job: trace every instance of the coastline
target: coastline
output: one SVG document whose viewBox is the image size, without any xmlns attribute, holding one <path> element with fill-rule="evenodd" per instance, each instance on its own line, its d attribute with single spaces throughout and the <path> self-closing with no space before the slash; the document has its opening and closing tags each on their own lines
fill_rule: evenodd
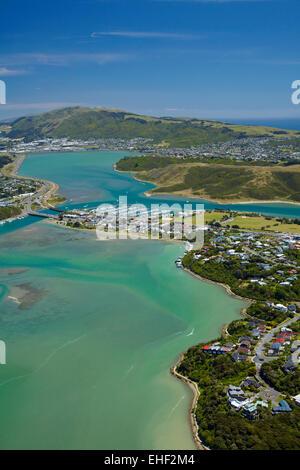
<svg viewBox="0 0 300 470">
<path fill-rule="evenodd" d="M 189 274 L 204 282 L 223 287 L 228 295 L 229 295 L 237 299 L 248 302 L 249 304 L 253 302 L 253 299 L 246 298 L 238 295 L 232 292 L 230 287 L 226 284 L 220 283 L 219 282 L 204 278 L 201 276 L 184 267 L 182 267 L 183 270 Z"/>
<path fill-rule="evenodd" d="M 182 353 L 179 358 L 175 365 L 170 369 L 171 374 L 175 377 L 180 380 L 184 383 L 189 386 L 193 393 L 193 398 L 189 412 L 191 428 L 194 442 L 199 450 L 211 450 L 206 446 L 204 445 L 200 438 L 198 433 L 199 429 L 196 417 L 196 412 L 198 401 L 200 394 L 197 384 L 186 377 L 182 375 L 177 372 L 177 368 L 181 363 L 184 357 L 184 353 Z M 226 293 L 232 297 L 243 301 L 248 303 L 249 305 L 240 309 L 240 315 L 246 317 L 252 318 L 245 313 L 248 306 L 254 301 L 251 299 L 245 298 L 233 293 L 228 285 L 214 281 L 204 278 L 197 274 L 184 267 L 181 267 L 184 271 L 201 281 L 221 287 L 225 289 Z M 226 324 L 221 326 L 221 335 L 229 336 L 227 329 L 228 325 Z"/>
<path fill-rule="evenodd" d="M 250 204 L 248 205 L 255 204 L 288 204 L 298 206 L 300 206 L 300 202 L 291 201 L 285 200 L 247 200 L 243 201 L 239 200 L 219 200 L 211 199 L 207 197 L 203 198 L 203 197 L 191 195 L 186 193 L 175 192 L 173 193 L 165 192 L 160 192 L 158 191 L 154 193 L 150 190 L 143 193 L 148 197 L 158 194 L 165 195 L 172 195 L 176 196 L 185 197 L 192 199 L 204 201 L 211 203 L 215 203 L 221 205 L 237 205 Z M 155 184 L 154 183 L 136 178 L 135 179 L 142 182 L 146 182 L 151 184 Z"/>
<path fill-rule="evenodd" d="M 197 384 L 186 377 L 177 372 L 177 368 L 182 361 L 183 357 L 183 352 L 179 358 L 176 364 L 170 369 L 170 373 L 175 377 L 187 385 L 193 393 L 193 397 L 190 408 L 189 413 L 190 422 L 192 430 L 193 439 L 196 445 L 198 450 L 210 450 L 201 440 L 198 434 L 198 425 L 196 417 L 196 411 L 198 400 L 200 393 Z"/>
<path fill-rule="evenodd" d="M 45 185 L 50 187 L 42 197 L 41 207 L 48 208 L 55 207 L 55 205 L 48 203 L 48 200 L 56 194 L 59 188 L 58 184 L 52 181 L 34 177 L 26 177 L 18 174 L 19 169 L 27 156 L 24 152 L 20 157 L 15 159 L 12 163 L 9 163 L 2 168 L 1 173 L 2 176 L 13 177 L 23 180 L 28 180 L 37 181 Z M 9 167 L 11 167 L 11 170 L 8 174 L 5 170 Z"/>
<path fill-rule="evenodd" d="M 191 390 L 193 394 L 193 397 L 189 413 L 190 422 L 193 438 L 198 450 L 211 450 L 206 446 L 204 445 L 199 436 L 199 429 L 196 416 L 196 412 L 198 401 L 200 394 L 197 384 L 186 377 L 178 373 L 177 370 L 183 359 L 185 353 L 182 353 L 175 365 L 169 370 L 173 376 L 187 385 Z M 246 307 L 241 308 L 239 313 L 242 317 L 253 318 L 245 312 L 249 305 L 254 302 L 254 300 L 237 295 L 231 289 L 229 285 L 210 280 L 195 273 L 186 268 L 182 267 L 184 271 L 201 281 L 221 287 L 226 291 L 227 295 L 247 303 Z M 207 199 L 208 202 L 215 202 L 219 204 L 250 204 L 265 203 L 270 204 L 275 203 L 292 204 L 298 206 L 300 203 L 284 201 L 238 201 L 240 202 L 232 201 L 216 201 Z M 135 180 L 153 184 L 151 182 L 143 180 L 137 177 L 135 172 L 116 170 L 116 164 L 114 164 L 114 171 L 121 173 L 130 173 Z M 222 325 L 221 330 L 221 335 L 226 337 L 230 336 L 227 329 L 228 325 Z M 144 192 L 145 196 L 150 197 L 153 195 L 152 190 Z M 154 194 L 165 194 L 169 195 L 174 193 L 160 193 L 158 192 Z M 191 199 L 200 199 L 187 195 Z"/>
</svg>

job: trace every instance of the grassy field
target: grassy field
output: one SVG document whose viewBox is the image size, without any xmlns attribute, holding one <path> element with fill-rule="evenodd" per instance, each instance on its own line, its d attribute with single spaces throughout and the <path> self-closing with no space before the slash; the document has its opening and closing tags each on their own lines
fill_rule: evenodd
<svg viewBox="0 0 300 470">
<path fill-rule="evenodd" d="M 224 217 L 229 218 L 230 214 L 229 212 L 209 211 L 205 211 L 204 218 L 205 223 L 208 224 L 212 222 L 220 222 Z M 195 224 L 196 222 L 196 217 L 194 214 L 193 216 L 185 218 L 185 223 L 190 224 Z"/>
<path fill-rule="evenodd" d="M 226 216 L 227 218 L 231 215 L 230 214 L 229 212 L 209 211 L 210 212 L 206 211 L 205 214 L 205 223 L 210 223 L 213 221 L 219 222 L 220 221 Z"/>
<path fill-rule="evenodd" d="M 47 200 L 47 203 L 54 206 L 57 205 L 64 203 L 67 199 L 64 197 L 56 194 L 52 196 Z"/>
<path fill-rule="evenodd" d="M 294 224 L 281 223 L 275 220 L 277 219 L 272 217 L 269 221 L 268 218 L 256 216 L 244 216 L 238 215 L 235 219 L 227 224 L 231 226 L 237 225 L 241 229 L 257 230 L 270 231 L 275 232 L 273 231 L 283 232 L 300 233 L 300 225 Z"/>
<path fill-rule="evenodd" d="M 295 233 L 300 234 L 300 225 L 293 223 L 282 223 L 275 218 L 277 217 L 253 216 L 249 216 L 240 214 L 236 215 L 232 214 L 232 212 L 209 211 L 205 211 L 204 216 L 205 225 L 214 222 L 224 222 L 224 227 L 228 226 L 232 227 L 238 226 L 239 229 L 244 230 L 256 231 L 285 232 Z M 186 217 L 184 217 L 184 224 L 194 225 L 198 223 L 195 215 Z M 178 221 L 182 219 L 175 217 L 174 221 Z M 233 219 L 229 222 L 226 222 L 226 219 Z"/>
</svg>

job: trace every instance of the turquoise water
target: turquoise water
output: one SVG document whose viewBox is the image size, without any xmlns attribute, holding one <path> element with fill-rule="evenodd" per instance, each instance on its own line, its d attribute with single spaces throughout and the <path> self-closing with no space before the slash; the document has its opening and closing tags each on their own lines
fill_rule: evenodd
<svg viewBox="0 0 300 470">
<path fill-rule="evenodd" d="M 133 449 L 148 448 L 193 448 L 188 419 L 188 407 L 191 399 L 189 389 L 172 377 L 168 371 L 180 352 L 198 341 L 214 337 L 222 324 L 237 317 L 241 302 L 227 296 L 222 289 L 198 281 L 175 267 L 173 261 L 181 251 L 179 246 L 152 241 L 99 243 L 91 234 L 59 229 L 42 222 L 1 238 L 1 265 L 7 269 L 26 268 L 24 272 L 17 274 L 1 273 L 0 283 L 10 289 L 10 295 L 14 295 L 15 286 L 28 285 L 43 292 L 42 297 L 28 308 L 22 308 L 6 296 L 1 302 L 1 337 L 7 343 L 7 365 L 0 368 L 0 412 L 2 423 L 0 434 L 0 448 L 59 448 Z"/>
<path fill-rule="evenodd" d="M 203 283 L 175 267 L 174 260 L 182 251 L 182 245 L 153 241 L 125 241 L 99 242 L 93 233 L 70 230 L 54 226 L 44 221 L 26 224 L 25 218 L 17 229 L 0 237 L 0 338 L 7 343 L 7 364 L 0 367 L 0 449 L 194 449 L 188 417 L 191 394 L 189 389 L 170 375 L 169 370 L 181 352 L 200 341 L 205 341 L 218 335 L 222 325 L 237 317 L 243 302 L 227 296 L 222 288 Z M 60 184 L 60 192 L 72 200 L 73 205 L 115 200 L 119 192 L 128 195 L 133 202 L 150 200 L 141 194 L 148 186 L 133 180 L 131 176 L 112 173 L 112 163 L 125 154 L 113 152 L 87 152 L 66 154 L 35 155 L 25 160 L 20 173 L 50 179 Z"/>
<path fill-rule="evenodd" d="M 128 153 L 120 152 L 68 152 L 62 153 L 33 154 L 26 158 L 19 172 L 24 176 L 34 176 L 53 180 L 61 186 L 59 193 L 72 200 L 63 205 L 69 207 L 93 207 L 104 201 L 111 203 L 117 202 L 119 195 L 127 196 L 129 203 L 141 203 L 147 206 L 151 204 L 169 201 L 176 202 L 185 202 L 186 198 L 163 196 L 155 196 L 147 197 L 142 193 L 154 187 L 152 184 L 137 181 L 133 179 L 131 174 L 118 173 L 114 171 L 113 164 Z M 204 204 L 206 209 L 218 207 L 251 212 L 260 212 L 265 214 L 292 217 L 300 217 L 300 205 L 284 204 L 232 204 L 222 205 L 202 200 L 197 201 Z"/>
<path fill-rule="evenodd" d="M 96 207 L 103 202 L 114 203 L 118 202 L 119 195 L 126 196 L 129 204 L 136 203 L 142 203 L 148 207 L 152 204 L 167 202 L 177 202 L 182 203 L 186 202 L 186 198 L 163 195 L 147 197 L 143 193 L 155 186 L 151 184 L 134 180 L 131 174 L 114 172 L 114 163 L 130 152 L 73 152 L 36 154 L 28 155 L 18 172 L 24 176 L 34 176 L 54 181 L 60 185 L 59 193 L 68 199 L 67 203 L 59 206 L 63 208 L 89 208 Z M 201 199 L 192 201 L 203 203 L 206 209 L 221 208 L 235 210 L 261 213 L 269 215 L 300 218 L 300 205 L 272 203 L 262 204 L 217 204 Z M 0 234 L 10 233 L 38 221 L 33 217 L 27 217 L 26 219 L 18 220 L 0 226 Z"/>
</svg>

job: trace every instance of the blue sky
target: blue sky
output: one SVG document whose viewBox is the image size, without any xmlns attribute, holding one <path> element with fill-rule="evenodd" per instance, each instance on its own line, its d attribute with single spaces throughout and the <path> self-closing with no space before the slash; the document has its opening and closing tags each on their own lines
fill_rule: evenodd
<svg viewBox="0 0 300 470">
<path fill-rule="evenodd" d="M 1 4 L 0 79 L 5 81 L 7 89 L 7 105 L 0 105 L 0 119 L 31 114 L 63 106 L 82 105 L 124 109 L 135 112 L 156 115 L 193 116 L 214 119 L 300 118 L 300 106 L 291 104 L 291 83 L 300 78 L 300 26 L 300 0 L 51 0 L 12 0 Z"/>
</svg>

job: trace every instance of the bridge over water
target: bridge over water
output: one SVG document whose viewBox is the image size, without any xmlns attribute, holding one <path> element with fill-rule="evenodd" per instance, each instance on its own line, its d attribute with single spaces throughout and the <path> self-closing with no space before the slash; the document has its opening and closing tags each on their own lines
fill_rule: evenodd
<svg viewBox="0 0 300 470">
<path fill-rule="evenodd" d="M 35 211 L 30 211 L 29 210 L 28 215 L 33 216 L 39 217 L 42 218 L 57 218 L 57 216 L 55 215 L 48 214 Z"/>
</svg>

